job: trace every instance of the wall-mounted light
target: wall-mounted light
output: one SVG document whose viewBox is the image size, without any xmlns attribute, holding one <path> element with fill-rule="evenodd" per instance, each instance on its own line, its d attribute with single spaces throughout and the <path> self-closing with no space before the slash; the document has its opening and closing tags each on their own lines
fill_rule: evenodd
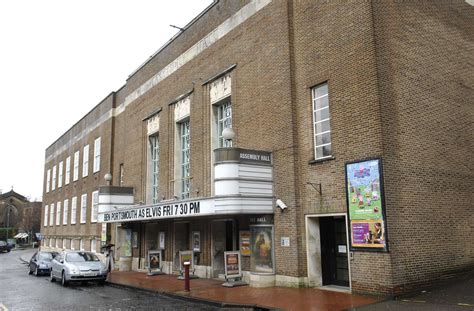
<svg viewBox="0 0 474 311">
<path fill-rule="evenodd" d="M 106 173 L 104 176 L 105 182 L 106 180 L 107 185 L 111 185 L 112 178 L 112 174 L 110 173 Z"/>
</svg>

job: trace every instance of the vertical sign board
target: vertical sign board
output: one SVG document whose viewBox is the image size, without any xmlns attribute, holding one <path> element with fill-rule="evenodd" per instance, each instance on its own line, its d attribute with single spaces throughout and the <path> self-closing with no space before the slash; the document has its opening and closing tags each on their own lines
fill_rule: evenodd
<svg viewBox="0 0 474 311">
<path fill-rule="evenodd" d="M 239 278 L 241 277 L 241 267 L 240 252 L 238 251 L 232 251 L 230 252 L 224 252 L 225 270 L 225 275 L 226 279 L 230 279 Z"/>
<path fill-rule="evenodd" d="M 352 250 L 388 251 L 386 223 L 383 184 L 381 159 L 377 158 L 361 161 L 347 163 L 345 168 L 346 182 L 346 192 L 350 231 L 351 235 L 350 242 Z"/>
<path fill-rule="evenodd" d="M 193 230 L 192 235 L 193 251 L 196 252 L 201 252 L 201 245 L 200 232 L 198 231 L 194 231 Z"/>
<path fill-rule="evenodd" d="M 160 250 L 164 250 L 165 248 L 165 232 L 160 232 L 159 235 L 159 246 Z"/>
<path fill-rule="evenodd" d="M 161 266 L 162 258 L 161 251 L 159 250 L 149 250 L 148 253 L 148 267 L 149 273 L 152 273 L 161 272 Z"/>
<path fill-rule="evenodd" d="M 239 232 L 240 250 L 241 256 L 250 256 L 251 254 L 251 235 L 250 231 L 241 231 Z"/>
<path fill-rule="evenodd" d="M 194 251 L 190 250 L 186 250 L 188 251 L 179 251 L 180 266 L 181 272 L 182 270 L 184 274 L 185 269 L 184 266 L 185 261 L 186 262 L 190 262 L 190 271 L 193 271 L 194 269 Z"/>
</svg>

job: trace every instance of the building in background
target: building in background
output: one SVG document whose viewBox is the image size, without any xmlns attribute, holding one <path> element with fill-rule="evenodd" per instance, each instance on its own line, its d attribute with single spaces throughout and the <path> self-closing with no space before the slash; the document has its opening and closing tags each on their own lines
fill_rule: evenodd
<svg viewBox="0 0 474 311">
<path fill-rule="evenodd" d="M 0 239 L 7 239 L 7 232 L 8 234 L 8 238 L 13 239 L 17 234 L 21 233 L 21 239 L 17 241 L 22 244 L 30 243 L 36 240 L 36 233 L 40 233 L 40 224 L 41 218 L 42 202 L 35 201 L 31 201 L 27 198 L 19 194 L 12 189 L 11 191 L 0 194 Z"/>
<path fill-rule="evenodd" d="M 114 244 L 116 269 L 148 272 L 150 251 L 156 268 L 156 254 L 161 254 L 161 271 L 180 274 L 182 258 L 192 253 L 194 275 L 206 278 L 222 278 L 225 273 L 225 251 L 240 251 L 243 279 L 252 286 L 341 286 L 353 291 L 398 294 L 474 269 L 472 230 L 472 108 L 474 8 L 464 1 L 429 3 L 368 1 L 349 3 L 315 1 L 223 0 L 214 2 L 128 77 L 125 85 L 110 94 L 46 150 L 42 219 L 43 247 L 99 251 L 101 244 Z"/>
</svg>

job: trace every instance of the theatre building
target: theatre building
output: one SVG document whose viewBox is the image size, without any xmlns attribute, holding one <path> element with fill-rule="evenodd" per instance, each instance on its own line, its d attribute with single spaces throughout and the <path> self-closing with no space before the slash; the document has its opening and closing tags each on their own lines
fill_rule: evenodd
<svg viewBox="0 0 474 311">
<path fill-rule="evenodd" d="M 114 270 L 150 273 L 153 267 L 165 274 L 181 274 L 183 260 L 191 260 L 193 275 L 202 278 L 225 278 L 227 252 L 239 252 L 243 280 L 251 286 L 335 287 L 361 292 L 398 294 L 474 269 L 472 230 L 472 86 L 472 33 L 473 7 L 462 0 L 432 3 L 376 1 L 337 2 L 329 1 L 222 0 L 214 2 L 130 75 L 123 86 L 109 95 L 46 150 L 42 229 L 44 248 L 99 250 L 101 245 L 113 243 Z"/>
</svg>

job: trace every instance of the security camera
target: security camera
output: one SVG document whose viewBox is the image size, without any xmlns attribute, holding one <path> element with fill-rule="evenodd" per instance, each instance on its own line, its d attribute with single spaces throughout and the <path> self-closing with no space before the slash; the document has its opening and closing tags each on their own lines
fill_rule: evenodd
<svg viewBox="0 0 474 311">
<path fill-rule="evenodd" d="M 279 199 L 276 200 L 276 204 L 281 210 L 285 210 L 287 207 L 287 206 L 284 202 Z"/>
</svg>

